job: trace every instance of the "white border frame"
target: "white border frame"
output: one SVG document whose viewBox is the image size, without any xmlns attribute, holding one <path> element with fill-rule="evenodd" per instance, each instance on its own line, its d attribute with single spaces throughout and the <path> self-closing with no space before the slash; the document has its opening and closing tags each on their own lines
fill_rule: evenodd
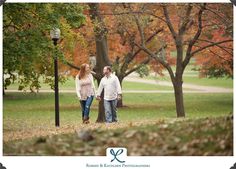
<svg viewBox="0 0 236 169">
<path fill-rule="evenodd" d="M 46 169 L 50 168 L 65 169 L 81 169 L 86 168 L 86 163 L 93 163 L 97 161 L 104 163 L 110 162 L 106 157 L 96 156 L 89 156 L 57 157 L 58 156 L 53 157 L 47 156 L 43 157 L 21 156 L 16 157 L 8 156 L 2 156 L 3 150 L 3 142 L 2 138 L 3 126 L 2 122 L 3 118 L 3 113 L 0 114 L 0 123 L 1 121 L 0 130 L 0 162 L 8 169 L 17 169 L 21 168 L 28 169 L 40 169 L 44 168 Z M 230 169 L 236 161 L 235 155 L 236 153 L 236 146 L 234 145 L 234 156 L 228 156 L 204 157 L 200 156 L 190 157 L 178 156 L 180 157 L 160 156 L 144 156 L 146 157 L 138 156 L 139 157 L 133 156 L 127 157 L 127 161 L 131 163 L 136 163 L 137 161 L 140 163 L 147 163 L 151 165 L 150 169 L 151 168 L 156 169 L 160 168 L 161 169 L 209 169 Z M 111 2 L 126 2 L 155 3 L 161 3 L 155 0 L 148 0 L 148 2 L 143 1 L 131 0 L 126 1 L 112 0 L 114 1 L 108 0 L 95 1 L 87 0 L 80 1 L 76 0 L 70 0 L 69 2 L 64 0 L 40 0 L 42 1 L 34 0 L 23 1 L 15 0 L 7 0 L 7 3 L 49 3 L 58 2 L 71 3 L 104 2 L 108 3 Z M 209 3 L 230 3 L 230 0 L 197 0 L 193 1 L 185 0 L 179 0 L 173 1 L 163 0 L 160 2 L 167 3 L 189 3 L 187 2 L 196 3 L 206 2 Z M 3 13 L 3 8 L 1 5 L 0 10 L 0 38 L 3 37 L 3 25 L 2 21 Z M 0 55 L 1 57 L 0 62 L 1 68 L 3 65 L 3 53 L 2 38 L 1 38 L 0 47 Z M 0 107 L 3 112 L 3 98 L 0 94 Z M 235 117 L 234 119 L 234 143 L 236 139 L 235 130 L 236 132 Z M 0 69 L 0 79 L 2 79 L 3 69 Z M 236 21 L 235 16 L 234 18 L 234 30 L 236 26 Z M 0 90 L 2 90 L 2 80 L 0 80 Z M 236 8 L 234 5 L 234 16 L 236 15 Z M 234 40 L 236 39 L 236 34 L 234 31 Z M 233 107 L 235 104 L 235 100 L 236 98 L 234 94 L 234 102 Z M 234 42 L 234 50 L 236 47 L 236 43 Z M 236 67 L 236 62 L 234 62 L 234 68 Z M 234 82 L 234 92 L 236 85 Z M 234 51 L 234 57 L 236 54 L 235 50 Z M 234 76 L 236 71 L 234 70 Z M 233 111 L 234 113 L 234 106 Z"/>
</svg>

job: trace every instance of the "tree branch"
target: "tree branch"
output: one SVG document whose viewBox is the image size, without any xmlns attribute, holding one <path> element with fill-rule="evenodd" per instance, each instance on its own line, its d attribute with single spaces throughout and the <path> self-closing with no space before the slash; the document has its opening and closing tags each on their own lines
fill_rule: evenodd
<svg viewBox="0 0 236 169">
<path fill-rule="evenodd" d="M 175 41 L 177 41 L 177 33 L 176 33 L 170 20 L 167 8 L 164 4 L 163 6 L 164 16 L 165 16 L 166 22 L 169 29 Z"/>
<path fill-rule="evenodd" d="M 227 62 L 231 62 L 231 60 L 226 59 L 218 54 L 211 50 L 209 50 L 211 53 L 223 60 Z"/>
<path fill-rule="evenodd" d="M 175 84 L 175 80 L 174 82 L 175 77 L 172 69 L 169 64 L 162 59 L 158 57 L 151 51 L 144 46 L 141 46 L 135 43 L 135 45 L 141 49 L 146 53 L 149 55 L 164 66 L 167 70 L 169 73 L 173 84 Z"/>
<path fill-rule="evenodd" d="M 142 62 L 138 64 L 140 65 L 138 66 L 137 66 L 125 73 L 125 76 L 127 76 L 131 73 L 137 70 L 141 67 L 142 67 L 143 64 L 148 64 L 149 63 L 151 59 L 150 54 L 149 57 Z M 155 54 L 155 55 L 159 53 L 160 51 L 161 53 L 162 47 L 156 51 Z M 163 47 L 165 48 L 168 46 L 166 45 Z"/>
<path fill-rule="evenodd" d="M 150 62 L 151 58 L 150 57 L 146 59 L 142 62 L 138 64 L 140 65 L 138 66 L 137 66 L 127 72 L 126 72 L 124 77 L 128 76 L 128 75 L 137 70 L 141 68 L 144 64 L 148 64 Z"/>
<path fill-rule="evenodd" d="M 126 74 L 125 71 L 127 70 L 128 66 L 131 62 L 142 50 L 140 48 L 137 50 L 131 55 L 128 54 L 124 59 L 124 61 L 122 65 L 120 71 L 122 75 L 123 73 L 125 78 Z M 163 31 L 163 28 L 160 28 L 151 35 L 150 35 L 146 41 L 146 43 L 150 42 L 157 34 Z"/>
<path fill-rule="evenodd" d="M 63 62 L 70 67 L 77 70 L 80 70 L 80 67 L 78 66 L 76 66 L 71 63 L 67 61 Z"/>
<path fill-rule="evenodd" d="M 194 56 L 195 54 L 202 51 L 203 50 L 213 46 L 216 46 L 223 43 L 231 42 L 234 40 L 230 39 L 228 40 L 226 40 L 218 42 L 213 43 L 200 48 L 194 51 L 190 54 L 190 57 Z"/>
<path fill-rule="evenodd" d="M 167 23 L 167 21 L 161 17 L 154 14 L 152 13 L 146 12 L 144 13 L 152 16 L 164 22 L 165 23 Z"/>
<path fill-rule="evenodd" d="M 141 44 L 144 45 L 145 45 L 145 38 L 144 34 L 143 29 L 140 22 L 139 21 L 138 17 L 135 15 L 134 14 L 135 21 L 137 25 L 140 35 L 141 39 Z"/>
<path fill-rule="evenodd" d="M 188 5 L 184 19 L 182 24 L 179 29 L 179 34 L 181 37 L 186 30 L 188 24 L 190 20 L 190 15 L 193 7 L 192 4 L 188 4 Z"/>
<path fill-rule="evenodd" d="M 191 58 L 191 53 L 193 45 L 195 44 L 197 40 L 200 36 L 202 32 L 202 18 L 203 12 L 205 9 L 206 4 L 203 4 L 200 9 L 198 15 L 198 29 L 192 40 L 190 40 L 189 44 L 187 49 L 185 58 L 183 62 L 183 71 L 189 62 Z"/>
<path fill-rule="evenodd" d="M 100 15 L 105 15 L 103 16 L 109 15 L 107 16 L 111 15 L 115 15 L 113 16 L 119 15 L 123 15 L 136 14 L 142 14 L 145 12 L 135 11 L 137 12 L 133 11 L 131 12 L 127 12 L 113 13 L 100 13 Z"/>
<path fill-rule="evenodd" d="M 233 49 L 231 48 L 224 47 L 220 45 L 215 45 L 218 47 L 223 50 L 227 53 L 231 55 L 233 55 Z M 208 40 L 202 39 L 198 39 L 198 41 L 202 41 L 210 43 L 215 43 L 213 42 Z M 232 53 L 231 53 L 227 50 L 226 49 L 232 50 Z"/>
</svg>

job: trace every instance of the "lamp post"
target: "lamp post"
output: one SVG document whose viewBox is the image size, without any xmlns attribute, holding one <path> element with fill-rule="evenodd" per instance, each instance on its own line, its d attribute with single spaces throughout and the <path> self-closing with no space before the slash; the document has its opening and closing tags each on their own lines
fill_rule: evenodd
<svg viewBox="0 0 236 169">
<path fill-rule="evenodd" d="M 59 113 L 59 99 L 58 82 L 58 63 L 57 56 L 55 56 L 54 59 L 54 72 L 55 82 L 54 86 L 55 92 L 55 126 L 58 127 L 60 126 Z M 57 45 L 57 41 L 59 40 L 60 36 L 60 29 L 56 28 L 53 28 L 50 32 L 51 39 L 52 39 L 55 46 Z"/>
<path fill-rule="evenodd" d="M 96 64 L 96 56 L 92 55 L 90 55 L 89 59 L 89 63 L 91 67 L 91 71 L 92 70 L 95 68 Z"/>
</svg>

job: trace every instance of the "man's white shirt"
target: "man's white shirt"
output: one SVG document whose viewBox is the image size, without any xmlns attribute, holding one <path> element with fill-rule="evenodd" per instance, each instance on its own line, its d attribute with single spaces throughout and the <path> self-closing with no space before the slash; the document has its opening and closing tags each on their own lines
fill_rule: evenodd
<svg viewBox="0 0 236 169">
<path fill-rule="evenodd" d="M 117 99 L 118 95 L 118 94 L 122 94 L 121 88 L 119 80 L 117 76 L 113 74 L 112 73 L 109 77 L 105 76 L 102 78 L 98 89 L 97 95 L 100 96 L 102 92 L 103 88 L 104 90 L 104 100 L 113 100 Z"/>
</svg>

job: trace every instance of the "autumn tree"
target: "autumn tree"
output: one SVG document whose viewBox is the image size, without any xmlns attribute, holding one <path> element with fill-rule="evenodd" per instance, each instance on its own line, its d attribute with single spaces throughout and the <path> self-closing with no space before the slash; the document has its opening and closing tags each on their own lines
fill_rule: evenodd
<svg viewBox="0 0 236 169">
<path fill-rule="evenodd" d="M 123 27 L 122 18 L 117 18 L 115 11 L 121 10 L 118 4 L 97 4 L 93 3 L 88 5 L 90 10 L 84 12 L 87 13 L 86 22 L 78 31 L 80 31 L 88 45 L 87 46 L 86 51 L 82 50 L 82 53 L 80 50 L 80 55 L 83 55 L 89 57 L 90 53 L 96 54 L 97 63 L 94 69 L 95 73 L 94 76 L 99 85 L 101 79 L 103 76 L 102 71 L 104 66 L 108 65 L 112 65 L 113 69 L 118 77 L 122 85 L 122 83 L 124 78 L 130 74 L 142 68 L 151 61 L 151 57 L 144 52 L 140 49 L 136 48 L 130 39 L 135 36 L 138 32 L 133 31 L 132 35 L 128 35 L 124 36 L 122 32 Z M 149 36 L 147 42 L 151 45 L 155 44 L 154 48 L 158 48 L 160 52 L 165 46 L 164 44 L 156 45 L 158 40 L 154 37 L 162 31 L 162 29 L 155 29 L 155 23 L 152 30 L 148 32 Z M 98 115 L 97 122 L 105 122 L 105 117 L 103 105 L 103 100 L 99 104 L 99 111 Z M 119 101 L 119 106 L 122 106 L 122 101 Z M 78 43 L 78 48 L 82 49 L 81 48 Z M 70 64 L 72 68 L 76 67 Z M 135 21 L 131 24 L 135 25 Z M 136 29 L 131 28 L 132 31 Z"/>
<path fill-rule="evenodd" d="M 80 4 L 37 4 L 5 3 L 3 10 L 3 69 L 4 77 L 3 82 L 5 88 L 16 81 L 19 83 L 19 91 L 29 87 L 32 91 L 36 89 L 37 91 L 41 86 L 41 78 L 43 79 L 43 83 L 47 83 L 53 88 L 54 75 L 53 70 L 53 52 L 57 52 L 57 56 L 62 59 L 64 57 L 63 54 L 69 51 L 73 48 L 73 44 L 81 39 L 78 33 L 72 31 L 72 28 L 79 28 L 84 21 L 84 17 L 82 13 L 83 9 Z M 61 28 L 62 36 L 60 43 L 60 50 L 55 51 L 49 35 L 50 30 L 55 26 Z M 64 69 L 60 69 L 60 76 L 59 78 L 60 82 L 64 82 L 66 78 L 63 74 Z"/>
<path fill-rule="evenodd" d="M 212 19 L 208 12 L 208 8 L 209 4 L 193 4 L 189 3 L 187 4 L 154 4 L 152 8 L 156 8 L 156 10 L 143 10 L 140 12 L 138 11 L 130 5 L 127 6 L 127 12 L 133 14 L 133 20 L 135 20 L 137 28 L 139 32 L 139 39 L 134 42 L 136 46 L 144 51 L 162 65 L 168 72 L 170 76 L 174 89 L 176 108 L 177 117 L 185 117 L 184 101 L 183 94 L 183 74 L 185 69 L 193 57 L 213 47 L 217 46 L 226 45 L 221 48 L 225 49 L 227 45 L 232 45 L 232 37 L 225 37 L 221 34 L 222 37 L 217 39 L 209 39 L 204 33 L 209 32 L 214 28 L 214 22 L 209 21 Z M 163 22 L 168 29 L 168 33 L 166 35 L 167 44 L 172 50 L 175 49 L 177 54 L 176 59 L 176 70 L 174 71 L 167 60 L 157 56 L 155 51 L 148 48 L 146 42 L 146 35 L 144 31 L 144 23 L 145 23 L 142 19 L 141 15 L 146 15 L 151 16 L 158 20 L 159 22 Z M 225 30 L 225 27 L 217 27 L 214 29 L 221 29 Z M 228 5 L 229 10 L 232 10 L 232 5 Z M 222 4 L 216 4 L 220 6 Z M 207 24 L 211 23 L 210 26 Z M 208 43 L 201 43 L 206 42 Z"/>
<path fill-rule="evenodd" d="M 213 46 L 209 49 L 206 50 L 195 56 L 196 61 L 196 65 L 200 66 L 200 76 L 208 77 L 213 78 L 224 77 L 228 77 L 233 78 L 233 43 L 222 44 Z M 211 43 L 215 41 L 221 41 L 229 38 L 233 39 L 233 9 L 230 4 L 220 4 L 222 5 L 214 4 L 208 4 L 205 11 L 208 11 L 208 18 L 210 18 L 208 24 L 204 25 L 208 27 L 208 29 L 204 34 L 208 40 L 200 39 L 201 43 L 206 45 Z"/>
<path fill-rule="evenodd" d="M 133 16 L 127 15 L 120 15 L 123 9 L 123 5 L 119 4 L 94 4 L 90 5 L 89 19 L 87 16 L 86 25 L 79 30 L 84 34 L 88 44 L 89 44 L 88 49 L 96 53 L 97 61 L 97 65 L 101 65 L 99 69 L 96 65 L 95 71 L 99 77 L 102 73 L 100 72 L 104 65 L 112 65 L 114 71 L 118 77 L 122 86 L 123 79 L 127 76 L 133 72 L 138 71 L 144 69 L 146 64 L 151 63 L 152 59 L 144 52 L 140 49 L 136 48 L 132 42 L 133 39 L 138 32 L 134 29 L 135 22 L 130 23 L 127 27 L 124 23 L 130 22 L 129 18 Z M 151 48 L 158 48 L 160 52 L 167 46 L 161 43 L 157 45 L 160 41 L 159 38 L 157 41 L 157 35 L 163 31 L 163 28 L 156 29 L 157 22 L 152 24 L 152 29 L 146 30 L 148 37 L 147 42 Z M 101 41 L 106 44 L 104 48 L 101 43 L 98 47 L 97 39 L 102 39 L 91 33 L 92 32 L 103 34 L 99 37 L 105 37 Z M 94 46 L 91 40 L 94 35 L 96 44 Z M 122 100 L 118 101 L 118 106 L 122 107 Z M 125 29 L 129 29 L 129 34 L 126 33 Z M 91 26 L 93 27 L 95 31 L 91 30 Z M 96 47 L 96 52 L 92 49 Z M 87 23 L 90 23 L 92 20 L 92 25 Z M 162 69 L 160 65 L 159 71 Z M 85 55 L 88 56 L 88 51 Z M 103 60 L 102 64 L 98 64 L 102 61 Z M 96 19 L 97 16 L 100 19 Z M 92 7 L 95 6 L 96 5 L 96 8 Z M 93 12 L 96 10 L 98 12 Z M 98 78 L 95 76 L 96 80 Z M 93 16 L 96 15 L 96 17 Z"/>
</svg>

